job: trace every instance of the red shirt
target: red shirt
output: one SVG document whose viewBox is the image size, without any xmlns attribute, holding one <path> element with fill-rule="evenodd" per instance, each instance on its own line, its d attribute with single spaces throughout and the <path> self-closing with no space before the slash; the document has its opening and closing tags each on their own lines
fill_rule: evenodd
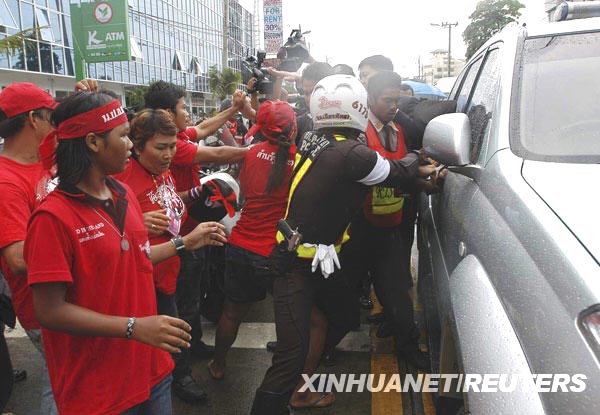
<svg viewBox="0 0 600 415">
<path fill-rule="evenodd" d="M 121 251 L 121 236 L 116 232 L 117 227 L 100 206 L 94 207 L 78 195 L 71 195 L 61 190 L 54 190 L 34 213 L 30 222 L 24 252 L 28 267 L 28 280 L 30 285 L 48 282 L 67 283 L 67 301 L 100 313 L 109 315 L 141 317 L 155 315 L 157 311 L 147 232 L 144 225 L 141 209 L 133 192 L 110 179 L 113 194 L 121 193 L 128 203 L 123 229 L 130 246 L 128 251 Z M 59 412 L 64 415 L 118 414 L 148 399 L 152 388 L 172 371 L 174 364 L 168 352 L 124 338 L 109 338 L 71 335 L 66 333 L 43 329 L 44 348 L 53 392 Z"/>
<path fill-rule="evenodd" d="M 240 218 L 234 227 L 228 239 L 229 243 L 266 257 L 270 254 L 276 242 L 275 238 L 277 221 L 285 217 L 289 187 L 289 180 L 293 167 L 296 148 L 291 148 L 285 179 L 281 186 L 270 194 L 266 194 L 266 188 L 278 146 L 265 141 L 252 147 L 245 156 L 244 163 L 239 176 L 241 191 L 245 199 L 245 204 Z"/>
<path fill-rule="evenodd" d="M 149 172 L 142 167 L 138 161 L 133 159 L 128 163 L 124 172 L 114 176 L 117 179 L 127 184 L 134 192 L 143 212 L 153 211 L 161 209 L 158 187 L 165 185 L 170 187 L 170 183 L 175 183 L 169 171 L 168 171 L 154 178 Z M 154 281 L 157 289 L 166 294 L 170 295 L 175 293 L 177 278 L 180 268 L 180 259 L 177 255 L 166 260 L 154 265 Z M 167 242 L 174 236 L 167 231 L 164 234 L 156 236 L 149 236 L 150 244 L 154 245 Z M 186 217 L 184 211 L 182 219 L 182 224 Z M 174 193 L 176 188 L 172 188 Z"/>
<path fill-rule="evenodd" d="M 200 172 L 200 165 L 193 162 L 198 148 L 198 146 L 189 140 L 195 140 L 197 132 L 194 128 L 189 128 L 184 131 L 177 134 L 177 139 L 176 153 L 172 161 L 170 168 L 172 174 L 175 180 L 176 186 L 178 192 L 183 192 L 200 185 L 199 170 Z M 195 228 L 198 223 L 194 218 L 188 217 L 182 227 L 181 234 L 185 235 Z"/>
<path fill-rule="evenodd" d="M 27 232 L 27 223 L 33 211 L 39 204 L 43 197 L 36 194 L 38 184 L 44 176 L 45 172 L 42 167 L 42 163 L 28 164 L 21 164 L 0 155 L 0 250 L 16 242 L 25 240 Z M 12 299 L 16 314 L 22 326 L 26 329 L 36 329 L 40 327 L 35 318 L 31 289 L 27 284 L 27 277 L 23 275 L 16 275 L 11 272 L 3 256 L 1 260 L 1 268 L 12 293 Z"/>
</svg>

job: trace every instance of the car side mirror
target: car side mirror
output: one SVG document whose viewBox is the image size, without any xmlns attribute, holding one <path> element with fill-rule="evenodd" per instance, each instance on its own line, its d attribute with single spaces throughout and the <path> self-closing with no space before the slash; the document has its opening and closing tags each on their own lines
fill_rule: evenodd
<svg viewBox="0 0 600 415">
<path fill-rule="evenodd" d="M 463 113 L 452 113 L 438 116 L 431 120 L 426 127 L 423 140 L 423 146 L 427 155 L 447 166 L 464 166 L 470 163 L 471 126 L 467 115 Z"/>
</svg>

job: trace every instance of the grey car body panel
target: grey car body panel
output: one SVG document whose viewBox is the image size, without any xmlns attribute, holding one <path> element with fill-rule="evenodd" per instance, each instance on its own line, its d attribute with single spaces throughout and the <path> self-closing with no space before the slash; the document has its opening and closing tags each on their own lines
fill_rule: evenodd
<svg viewBox="0 0 600 415">
<path fill-rule="evenodd" d="M 503 374 L 520 375 L 522 380 L 532 389 L 534 385 L 526 358 L 523 354 L 519 342 L 500 301 L 481 263 L 472 254 L 464 258 L 451 275 L 450 281 L 456 326 L 460 335 L 459 342 L 464 372 L 474 374 Z M 531 415 L 544 414 L 542 403 L 537 394 L 525 392 L 520 387 L 511 392 L 484 393 L 480 392 L 469 392 L 468 408 L 471 413 L 492 414 L 510 414 L 521 413 Z M 482 348 L 493 351 L 494 359 L 490 359 L 490 353 L 481 353 Z M 473 315 L 479 317 L 473 320 Z"/>
<path fill-rule="evenodd" d="M 501 50 L 500 85 L 495 109 L 478 161 L 482 172 L 474 179 L 453 171 L 449 172 L 442 193 L 422 197 L 420 224 L 420 262 L 428 264 L 424 269 L 435 295 L 439 322 L 449 325 L 455 337 L 461 366 L 465 373 L 489 373 L 584 374 L 587 378 L 584 392 L 536 393 L 469 393 L 465 399 L 471 414 L 596 414 L 600 413 L 600 365 L 598 358 L 578 328 L 578 318 L 583 311 L 600 303 L 600 230 L 597 209 L 599 198 L 596 187 L 599 166 L 536 162 L 519 158 L 509 149 L 511 121 L 519 114 L 511 114 L 515 82 L 513 74 L 519 63 L 518 54 L 525 36 L 553 33 L 570 33 L 580 30 L 599 30 L 600 18 L 577 22 L 566 22 L 536 29 L 513 27 L 496 36 L 476 53 L 482 53 L 499 43 Z"/>
<path fill-rule="evenodd" d="M 596 259 L 600 264 L 600 239 L 597 234 L 600 229 L 600 216 L 598 212 L 600 205 L 600 193 L 590 189 L 590 182 L 595 177 L 600 177 L 600 165 L 594 164 L 582 164 L 550 163 L 527 160 L 523 166 L 523 176 L 528 183 L 551 208 Z M 577 203 L 577 209 L 573 209 L 573 202 Z M 600 279 L 596 279 L 600 284 Z"/>
</svg>

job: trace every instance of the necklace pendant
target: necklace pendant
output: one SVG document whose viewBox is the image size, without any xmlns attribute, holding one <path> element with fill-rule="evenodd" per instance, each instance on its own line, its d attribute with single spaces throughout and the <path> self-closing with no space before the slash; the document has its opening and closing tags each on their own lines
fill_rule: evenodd
<svg viewBox="0 0 600 415">
<path fill-rule="evenodd" d="M 129 242 L 128 243 L 127 239 L 123 238 L 121 241 L 121 250 L 124 251 L 128 251 L 130 247 Z"/>
</svg>

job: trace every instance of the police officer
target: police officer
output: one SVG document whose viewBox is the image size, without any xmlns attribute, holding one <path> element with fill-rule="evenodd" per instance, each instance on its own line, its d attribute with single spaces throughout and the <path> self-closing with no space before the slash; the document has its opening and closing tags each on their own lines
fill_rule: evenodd
<svg viewBox="0 0 600 415">
<path fill-rule="evenodd" d="M 283 242 L 275 248 L 271 255 L 272 266 L 280 275 L 274 280 L 273 291 L 278 347 L 275 352 L 272 363 L 256 393 L 251 413 L 255 415 L 288 414 L 287 404 L 294 387 L 299 380 L 308 351 L 311 306 L 326 308 L 328 304 L 335 303 L 339 313 L 346 307 L 355 307 L 355 298 L 351 293 L 352 287 L 347 287 L 346 302 L 341 297 L 332 302 L 332 297 L 343 295 L 344 284 L 335 269 L 341 267 L 337 255 L 342 243 L 348 238 L 347 227 L 363 202 L 371 186 L 380 185 L 410 187 L 419 177 L 427 177 L 435 171 L 434 167 L 421 161 L 419 154 L 411 153 L 398 160 L 387 160 L 357 139 L 368 126 L 367 92 L 356 78 L 345 75 L 333 75 L 323 79 L 315 86 L 310 102 L 310 109 L 317 133 L 305 136 L 297 155 L 293 173 L 286 217 L 287 223 L 303 235 L 302 243 L 295 251 L 289 252 L 281 234 L 277 238 Z"/>
</svg>

